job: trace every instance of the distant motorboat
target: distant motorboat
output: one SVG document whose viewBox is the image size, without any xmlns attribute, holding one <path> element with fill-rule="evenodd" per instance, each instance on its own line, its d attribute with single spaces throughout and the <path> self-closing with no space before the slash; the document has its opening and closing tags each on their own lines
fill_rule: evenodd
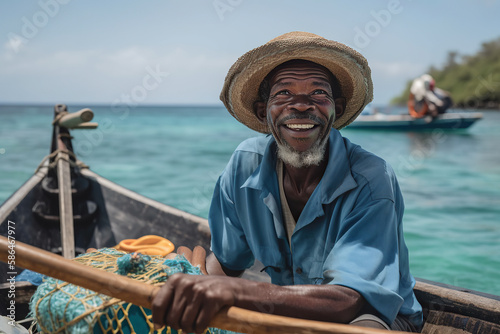
<svg viewBox="0 0 500 334">
<path fill-rule="evenodd" d="M 477 121 L 483 118 L 482 113 L 474 112 L 452 112 L 441 114 L 435 118 L 428 116 L 420 118 L 415 118 L 406 114 L 395 115 L 379 113 L 373 113 L 367 114 L 363 113 L 352 123 L 346 129 L 388 130 L 411 131 L 418 130 L 441 129 L 453 130 L 458 129 L 465 129 L 469 127 Z"/>
</svg>

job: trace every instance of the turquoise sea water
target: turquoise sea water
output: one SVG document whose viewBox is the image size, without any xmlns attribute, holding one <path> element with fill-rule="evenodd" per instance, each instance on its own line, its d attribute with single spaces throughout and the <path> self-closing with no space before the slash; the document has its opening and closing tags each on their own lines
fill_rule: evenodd
<svg viewBox="0 0 500 334">
<path fill-rule="evenodd" d="M 433 131 L 420 133 L 367 131 L 343 129 L 342 133 L 352 141 L 377 154 L 389 162 L 397 173 L 406 203 L 404 221 L 406 241 L 410 251 L 411 270 L 414 276 L 500 295 L 500 112 L 483 112 L 485 118 L 466 131 L 452 132 Z M 243 140 L 257 134 L 237 122 L 221 107 L 143 107 L 115 110 L 107 106 L 82 106 L 91 108 L 100 127 L 96 130 L 75 130 L 73 144 L 78 157 L 90 166 L 92 170 L 121 185 L 156 200 L 203 217 L 207 215 L 214 184 L 236 146 Z M 30 177 L 44 156 L 49 153 L 53 107 L 0 106 L 0 203 Z M 77 111 L 79 107 L 69 105 L 70 111 Z M 396 113 L 404 110 L 391 110 Z"/>
</svg>

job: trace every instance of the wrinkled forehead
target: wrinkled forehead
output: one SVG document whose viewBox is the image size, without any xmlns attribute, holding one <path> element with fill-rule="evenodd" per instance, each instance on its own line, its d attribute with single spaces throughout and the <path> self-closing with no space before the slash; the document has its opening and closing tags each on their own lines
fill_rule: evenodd
<svg viewBox="0 0 500 334">
<path fill-rule="evenodd" d="M 281 64 L 274 68 L 267 76 L 268 80 L 275 81 L 279 77 L 287 75 L 294 75 L 298 77 L 305 78 L 309 76 L 315 76 L 313 77 L 323 78 L 331 82 L 334 77 L 332 73 L 325 67 L 319 64 L 305 60 L 298 59 L 294 60 L 291 60 Z"/>
</svg>

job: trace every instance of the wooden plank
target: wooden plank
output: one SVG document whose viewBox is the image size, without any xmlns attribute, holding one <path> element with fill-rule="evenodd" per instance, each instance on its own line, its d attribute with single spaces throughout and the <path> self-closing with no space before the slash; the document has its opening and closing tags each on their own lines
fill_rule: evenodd
<svg viewBox="0 0 500 334">
<path fill-rule="evenodd" d="M 71 179 L 69 159 L 69 154 L 65 151 L 58 152 L 57 169 L 57 174 L 59 193 L 59 210 L 61 234 L 61 238 L 62 254 L 64 258 L 70 259 L 74 258 L 75 253 L 74 229 L 71 184 Z M 61 140 L 59 138 L 59 147 L 65 147 Z"/>
<path fill-rule="evenodd" d="M 435 310 L 430 310 L 427 320 L 422 331 L 423 334 L 432 334 L 436 333 L 443 334 L 453 334 L 457 333 L 472 334 L 496 334 L 500 333 L 500 325 L 498 324 L 478 319 L 473 317 Z"/>
<path fill-rule="evenodd" d="M 34 187 L 41 182 L 41 181 L 47 174 L 47 168 L 41 168 L 16 191 L 0 206 L 0 224 L 4 223 L 13 210 L 18 206 L 21 202 Z"/>
<path fill-rule="evenodd" d="M 500 318 L 500 300 L 496 299 L 499 296 L 493 296 L 489 297 L 485 294 L 480 295 L 469 292 L 457 290 L 433 284 L 426 283 L 422 281 L 417 281 L 414 291 L 419 301 L 423 307 L 430 311 L 450 312 L 459 315 L 467 316 L 494 323 L 498 322 Z"/>
</svg>

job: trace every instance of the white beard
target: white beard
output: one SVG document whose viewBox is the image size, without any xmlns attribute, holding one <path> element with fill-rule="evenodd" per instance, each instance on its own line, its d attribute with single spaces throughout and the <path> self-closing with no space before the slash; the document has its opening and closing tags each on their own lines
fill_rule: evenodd
<svg viewBox="0 0 500 334">
<path fill-rule="evenodd" d="M 310 149 L 304 152 L 300 152 L 295 150 L 286 143 L 279 140 L 280 137 L 273 128 L 270 113 L 268 113 L 267 118 L 269 126 L 272 130 L 272 133 L 276 141 L 278 149 L 277 151 L 278 157 L 286 164 L 296 168 L 300 168 L 312 166 L 318 166 L 325 156 L 325 152 L 329 138 L 328 134 L 322 139 L 314 144 Z M 326 129 L 331 129 L 332 125 L 335 120 L 335 116 L 333 116 L 326 125 Z M 309 116 L 309 119 L 315 120 L 317 119 Z M 303 117 L 293 116 L 296 118 L 305 118 Z M 319 124 L 322 120 L 317 120 Z M 289 115 L 290 119 L 293 115 Z"/>
<path fill-rule="evenodd" d="M 315 165 L 319 165 L 322 160 L 323 160 L 327 141 L 323 141 L 315 145 L 308 150 L 304 152 L 299 152 L 294 150 L 286 145 L 277 142 L 278 148 L 278 157 L 286 164 L 291 166 L 295 168 L 300 168 L 307 167 Z"/>
</svg>

